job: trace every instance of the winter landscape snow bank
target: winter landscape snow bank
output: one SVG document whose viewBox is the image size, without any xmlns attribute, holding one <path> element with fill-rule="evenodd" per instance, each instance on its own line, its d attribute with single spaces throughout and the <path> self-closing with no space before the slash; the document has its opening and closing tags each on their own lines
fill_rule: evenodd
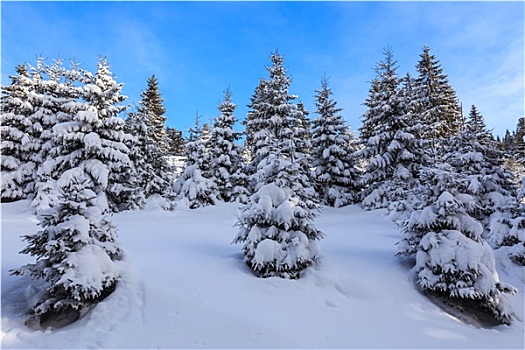
<svg viewBox="0 0 525 350">
<path fill-rule="evenodd" d="M 320 241 L 321 261 L 297 280 L 275 278 L 257 279 L 244 263 L 240 245 L 230 244 L 237 233 L 236 223 L 237 205 L 225 204 L 193 210 L 179 208 L 172 212 L 150 207 L 144 210 L 116 214 L 113 221 L 119 228 L 120 242 L 127 252 L 129 267 L 117 290 L 78 322 L 64 328 L 51 331 L 32 331 L 23 324 L 27 298 L 34 293 L 27 279 L 8 275 L 10 270 L 32 261 L 31 257 L 17 254 L 25 245 L 19 237 L 39 230 L 26 200 L 2 205 L 2 348 L 406 348 L 472 348 L 524 348 L 524 269 L 498 257 L 498 271 L 502 280 L 515 286 L 520 291 L 510 299 L 518 315 L 511 326 L 482 329 L 463 323 L 436 306 L 416 290 L 411 269 L 413 262 L 396 258 L 395 244 L 401 237 L 397 229 L 384 215 L 384 211 L 363 211 L 358 205 L 325 210 L 315 224 L 327 237 Z"/>
</svg>

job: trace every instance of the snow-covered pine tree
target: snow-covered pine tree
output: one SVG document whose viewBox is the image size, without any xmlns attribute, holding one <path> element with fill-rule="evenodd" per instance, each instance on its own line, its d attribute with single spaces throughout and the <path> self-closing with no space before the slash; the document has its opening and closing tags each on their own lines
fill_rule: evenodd
<svg viewBox="0 0 525 350">
<path fill-rule="evenodd" d="M 175 156 L 182 156 L 184 153 L 184 144 L 185 142 L 183 137 L 182 132 L 174 128 L 167 126 L 166 129 L 167 151 L 168 155 Z"/>
<path fill-rule="evenodd" d="M 41 224 L 43 230 L 34 235 L 25 236 L 29 246 L 23 252 L 37 257 L 37 262 L 15 270 L 14 274 L 29 274 L 46 282 L 47 286 L 33 309 L 35 319 L 41 326 L 74 321 L 79 315 L 79 310 L 99 301 L 114 290 L 121 273 L 117 261 L 122 258 L 122 251 L 115 242 L 115 228 L 112 224 L 108 198 L 110 187 L 118 184 L 124 169 L 132 169 L 125 143 L 133 138 L 122 130 L 124 122 L 116 115 L 123 109 L 117 105 L 123 100 L 120 94 L 121 85 L 116 84 L 109 71 L 106 59 L 100 59 L 96 75 L 83 71 L 80 76 L 65 70 L 46 70 L 50 79 L 45 85 L 44 95 L 54 97 L 56 112 L 53 116 L 53 126 L 42 148 L 46 155 L 46 159 L 39 168 L 39 174 L 48 179 L 43 189 L 58 192 L 56 202 L 47 208 L 42 208 Z M 76 85 L 67 80 L 71 78 L 78 79 Z"/>
<path fill-rule="evenodd" d="M 248 194 L 246 187 L 247 183 L 247 178 L 244 172 L 245 163 L 242 157 L 242 149 L 237 143 L 242 134 L 232 129 L 237 120 L 234 114 L 236 106 L 231 99 L 232 93 L 229 87 L 224 92 L 224 100 L 220 103 L 218 108 L 221 113 L 215 120 L 207 146 L 210 165 L 209 169 L 210 177 L 214 181 L 218 188 L 220 194 L 219 198 L 226 202 L 231 202 L 235 201 L 246 202 Z"/>
<path fill-rule="evenodd" d="M 174 184 L 174 192 L 178 199 L 182 200 L 188 208 L 193 209 L 216 204 L 220 195 L 217 186 L 213 180 L 209 178 L 209 160 L 204 143 L 201 137 L 202 131 L 199 121 L 199 116 L 196 115 L 194 128 L 189 129 L 190 137 L 186 144 L 186 159 L 184 171 Z"/>
<path fill-rule="evenodd" d="M 461 190 L 475 199 L 477 211 L 468 212 L 488 229 L 491 214 L 503 211 L 509 202 L 515 197 L 516 189 L 513 183 L 513 174 L 502 166 L 503 153 L 497 147 L 491 135 L 485 128 L 482 116 L 474 106 L 459 134 L 450 138 L 448 144 L 443 146 L 444 155 L 443 159 L 455 167 L 456 171 L 467 177 L 467 187 Z"/>
<path fill-rule="evenodd" d="M 504 251 L 508 257 L 518 265 L 525 266 L 525 203 L 519 201 L 521 197 L 516 198 L 518 199 L 510 202 L 500 211 L 494 213 L 490 219 L 489 232 L 489 240 L 494 245 L 495 249 Z"/>
<path fill-rule="evenodd" d="M 163 106 L 163 101 L 158 90 L 158 83 L 154 75 L 148 81 L 147 89 L 141 93 L 142 98 L 138 110 L 129 114 L 126 123 L 127 130 L 137 138 L 136 142 L 132 147 L 132 159 L 138 174 L 137 182 L 142 191 L 145 198 L 157 195 L 163 197 L 168 205 L 166 208 L 171 208 L 172 188 L 173 177 L 171 168 L 167 160 L 167 138 L 164 128 L 164 123 L 166 119 L 164 115 L 165 109 Z"/>
<path fill-rule="evenodd" d="M 436 164 L 434 168 L 425 168 L 421 175 L 424 185 L 420 198 L 419 209 L 413 211 L 404 228 L 404 237 L 398 245 L 399 255 L 416 255 L 415 271 L 418 285 L 426 292 L 452 302 L 463 304 L 465 307 L 479 309 L 489 313 L 498 322 L 509 323 L 513 314 L 511 307 L 506 301 L 504 294 L 516 292 L 514 288 L 500 282 L 496 271 L 494 255 L 491 248 L 482 238 L 483 226 L 468 214 L 467 210 L 474 202 L 471 196 L 461 192 L 468 180 L 449 165 L 445 164 Z"/>
<path fill-rule="evenodd" d="M 167 117 L 165 116 L 166 110 L 163 104 L 164 101 L 159 91 L 158 81 L 154 74 L 147 81 L 147 88 L 141 94 L 140 106 L 137 111 L 147 117 L 148 132 L 150 137 L 158 144 L 163 152 L 166 148 L 166 139 L 165 124 Z"/>
<path fill-rule="evenodd" d="M 256 135 L 261 130 L 265 127 L 263 114 L 267 83 L 265 79 L 260 79 L 259 85 L 256 88 L 253 95 L 250 99 L 251 103 L 247 106 L 251 109 L 247 113 L 245 120 L 241 121 L 245 128 L 244 132 L 245 138 L 244 147 L 244 154 L 247 164 L 245 174 L 250 177 L 257 172 L 256 167 L 260 160 L 255 159 L 260 146 L 256 140 Z M 255 184 L 249 183 L 249 191 L 251 194 L 254 190 Z M 257 135 L 260 139 L 262 135 Z"/>
<path fill-rule="evenodd" d="M 515 158 L 517 161 L 517 163 L 521 165 L 517 175 L 521 177 L 525 176 L 525 116 L 518 119 L 516 131 L 514 136 L 515 144 Z"/>
<path fill-rule="evenodd" d="M 79 70 L 77 64 L 73 63 L 71 69 L 65 69 L 61 59 L 55 59 L 53 65 L 46 64 L 44 58 L 39 57 L 35 66 L 30 66 L 30 72 L 34 85 L 35 93 L 31 95 L 31 102 L 34 108 L 34 112 L 30 117 L 32 124 L 30 134 L 32 134 L 32 160 L 36 164 L 34 198 L 31 206 L 38 212 L 56 204 L 58 200 L 55 185 L 56 178 L 52 178 L 47 169 L 43 167 L 44 162 L 50 157 L 50 151 L 55 147 L 54 140 L 55 135 L 54 130 L 55 125 L 61 121 L 68 121 L 70 117 L 69 110 L 80 98 L 81 90 L 78 86 L 86 83 L 84 76 L 85 71 Z"/>
<path fill-rule="evenodd" d="M 400 87 L 400 80 L 396 73 L 398 62 L 394 60 L 392 50 L 388 48 L 384 50 L 385 59 L 375 67 L 377 76 L 372 83 L 369 96 L 365 104 L 368 108 L 363 117 L 363 124 L 360 129 L 363 148 L 356 153 L 357 157 L 364 159 L 367 165 L 364 174 L 361 179 L 361 184 L 364 188 L 362 204 L 366 209 L 387 208 L 390 203 L 405 198 L 407 191 L 419 184 L 417 178 L 421 163 L 425 158 L 421 145 L 412 123 L 414 119 L 406 109 L 408 103 L 404 98 L 404 91 Z"/>
<path fill-rule="evenodd" d="M 437 147 L 442 139 L 459 133 L 462 122 L 462 117 L 461 108 L 456 93 L 448 82 L 448 77 L 443 73 L 443 69 L 435 56 L 430 54 L 430 48 L 425 46 L 418 62 L 416 69 L 419 74 L 414 82 L 413 87 L 419 109 L 416 111 L 420 119 L 426 126 L 426 130 L 425 137 L 433 141 L 432 145 Z"/>
<path fill-rule="evenodd" d="M 102 156 L 109 171 L 106 192 L 111 210 L 117 211 L 137 208 L 136 185 L 132 179 L 136 179 L 136 171 L 129 157 L 129 149 L 126 145 L 132 142 L 133 136 L 125 130 L 125 121 L 118 116 L 128 108 L 120 104 L 128 98 L 121 94 L 123 84 L 116 82 L 110 70 L 110 66 L 106 58 L 100 57 L 95 75 L 87 74 L 87 84 L 83 86 L 82 97 L 89 106 L 88 109 L 97 114 L 99 119 L 94 125 L 93 131 L 98 134 L 102 148 L 112 142 L 116 152 Z M 101 152 L 100 148 L 94 152 Z"/>
<path fill-rule="evenodd" d="M 316 190 L 323 204 L 335 207 L 339 207 L 357 202 L 359 198 L 358 180 L 360 175 L 354 163 L 353 155 L 356 150 L 348 133 L 344 121 L 339 113 L 343 109 L 337 108 L 337 102 L 331 98 L 332 92 L 328 85 L 328 80 L 325 76 L 321 81 L 321 90 L 316 90 L 316 113 L 318 117 L 313 120 L 312 141 L 312 167 L 314 171 L 313 176 Z"/>
<path fill-rule="evenodd" d="M 313 222 L 319 211 L 314 191 L 304 168 L 306 162 L 304 151 L 307 147 L 303 113 L 298 105 L 292 102 L 296 97 L 288 93 L 290 82 L 282 55 L 276 53 L 271 56 L 272 66 L 267 68 L 270 79 L 260 86 L 256 106 L 252 106 L 252 111 L 256 111 L 248 120 L 247 126 L 253 136 L 253 152 L 252 167 L 257 171 L 251 175 L 255 191 L 241 211 L 237 225 L 241 227 L 233 243 L 243 243 L 243 251 L 247 265 L 260 277 L 278 276 L 285 278 L 299 278 L 302 270 L 314 263 L 319 254 L 317 240 L 323 237 L 322 233 L 314 227 Z"/>
<path fill-rule="evenodd" d="M 33 302 L 31 316 L 27 324 L 37 328 L 59 327 L 75 321 L 83 310 L 102 300 L 114 291 L 122 274 L 121 260 L 124 254 L 117 242 L 116 228 L 111 222 L 111 215 L 104 195 L 97 194 L 94 190 L 98 186 L 93 181 L 93 177 L 80 168 L 76 167 L 62 173 L 57 182 L 59 203 L 55 206 L 42 211 L 39 215 L 41 230 L 34 234 L 23 236 L 29 245 L 21 252 L 36 257 L 36 262 L 11 271 L 14 275 L 27 275 L 45 282 L 45 287 Z M 100 172 L 104 172 L 108 169 L 101 165 Z"/>
<path fill-rule="evenodd" d="M 489 234 L 489 239 L 497 249 L 502 251 L 513 261 L 518 265 L 525 266 L 525 175 L 522 175 L 520 187 L 516 192 L 518 194 L 499 212 L 493 213 L 490 219 Z M 517 159 L 521 164 L 525 164 L 525 157 L 520 159 L 518 155 Z M 522 118 L 522 126 L 525 126 L 525 118 Z M 525 134 L 525 127 L 523 131 Z"/>
<path fill-rule="evenodd" d="M 35 171 L 37 166 L 31 154 L 35 152 L 33 136 L 30 129 L 33 123 L 31 116 L 34 109 L 32 96 L 36 95 L 34 85 L 25 64 L 16 67 L 16 75 L 11 77 L 11 85 L 2 88 L 2 93 L 0 106 L 1 110 L 0 120 L 1 150 L 1 202 L 11 201 L 25 198 L 33 192 L 35 181 Z"/>
</svg>

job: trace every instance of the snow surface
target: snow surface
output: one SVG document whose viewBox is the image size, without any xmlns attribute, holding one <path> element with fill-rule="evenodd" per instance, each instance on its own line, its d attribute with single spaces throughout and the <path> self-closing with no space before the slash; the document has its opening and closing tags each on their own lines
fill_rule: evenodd
<svg viewBox="0 0 525 350">
<path fill-rule="evenodd" d="M 449 349 L 472 348 L 524 348 L 524 269 L 499 258 L 498 270 L 501 280 L 519 288 L 518 294 L 510 297 L 518 318 L 512 325 L 488 329 L 481 329 L 462 323 L 439 308 L 416 290 L 411 269 L 414 261 L 395 257 L 395 244 L 401 237 L 399 231 L 384 215 L 384 211 L 364 211 L 357 206 L 326 209 L 315 224 L 327 237 L 319 242 L 321 249 L 320 263 L 307 270 L 301 279 L 256 278 L 243 261 L 240 244 L 231 244 L 237 230 L 235 226 L 238 204 L 223 204 L 192 210 L 179 208 L 172 212 L 150 206 L 145 210 L 116 214 L 112 220 L 119 228 L 120 243 L 127 252 L 131 262 L 117 290 L 76 323 L 53 331 L 33 331 L 23 325 L 26 299 L 34 293 L 25 277 L 10 276 L 8 270 L 35 261 L 32 257 L 17 253 L 26 246 L 19 236 L 38 231 L 36 218 L 32 215 L 29 200 L 2 204 L 2 263 L 1 267 L 2 317 L 2 348 L 322 348 L 434 348 Z"/>
</svg>

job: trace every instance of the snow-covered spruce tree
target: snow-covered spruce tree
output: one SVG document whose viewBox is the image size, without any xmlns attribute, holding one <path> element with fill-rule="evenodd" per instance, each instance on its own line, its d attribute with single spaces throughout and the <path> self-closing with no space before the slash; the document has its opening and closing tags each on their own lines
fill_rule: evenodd
<svg viewBox="0 0 525 350">
<path fill-rule="evenodd" d="M 167 201 L 169 210 L 173 206 L 169 203 L 172 196 L 172 186 L 173 178 L 171 168 L 167 160 L 168 151 L 167 148 L 167 138 L 164 128 L 164 123 L 166 119 L 164 115 L 165 109 L 163 106 L 163 101 L 158 90 L 158 84 L 154 75 L 148 81 L 147 89 L 141 93 L 142 98 L 138 110 L 129 114 L 126 123 L 127 130 L 136 137 L 136 141 L 132 147 L 132 158 L 134 165 L 137 170 L 137 184 L 145 198 L 157 195 L 164 197 Z"/>
<path fill-rule="evenodd" d="M 136 194 L 136 185 L 133 180 L 136 176 L 136 171 L 129 157 L 129 150 L 127 146 L 134 137 L 126 131 L 124 119 L 117 117 L 128 108 L 120 104 L 128 98 L 121 94 L 123 84 L 116 82 L 110 70 L 110 66 L 105 57 L 98 61 L 97 73 L 92 77 L 88 72 L 88 80 L 82 91 L 82 97 L 92 111 L 98 115 L 99 121 L 95 123 L 92 131 L 97 133 L 102 147 L 112 143 L 116 152 L 112 154 L 108 153 L 104 157 L 104 162 L 109 171 L 106 192 L 110 208 L 115 211 L 134 209 L 139 205 Z"/>
<path fill-rule="evenodd" d="M 419 195 L 421 209 L 413 211 L 404 228 L 404 238 L 398 243 L 399 255 L 416 255 L 415 271 L 418 285 L 427 292 L 450 301 L 464 304 L 469 308 L 479 309 L 492 315 L 498 322 L 509 323 L 513 313 L 503 294 L 516 292 L 514 288 L 500 282 L 495 267 L 495 261 L 492 249 L 482 238 L 483 226 L 468 214 L 467 209 L 474 201 L 470 195 L 460 192 L 468 181 L 464 175 L 457 173 L 449 164 L 443 163 L 423 170 L 421 176 L 424 186 L 423 190 Z"/>
<path fill-rule="evenodd" d="M 182 156 L 184 153 L 184 144 L 185 142 L 182 133 L 183 132 L 168 126 L 166 128 L 167 151 L 169 156 Z"/>
<path fill-rule="evenodd" d="M 36 328 L 59 327 L 75 321 L 84 309 L 102 300 L 114 291 L 123 271 L 119 262 L 123 257 L 123 251 L 117 243 L 116 227 L 111 223 L 111 216 L 104 193 L 97 193 L 93 190 L 98 187 L 93 181 L 93 177 L 80 168 L 76 167 L 64 172 L 57 181 L 59 203 L 55 206 L 42 211 L 39 215 L 41 230 L 35 234 L 23 236 L 29 245 L 21 252 L 36 257 L 36 261 L 11 272 L 16 275 L 29 275 L 33 278 L 45 281 L 45 287 L 34 301 L 30 318 L 26 324 Z M 101 166 L 100 172 L 104 172 L 108 169 Z"/>
<path fill-rule="evenodd" d="M 149 135 L 153 140 L 163 151 L 166 147 L 166 139 L 165 124 L 167 117 L 165 116 L 166 110 L 163 104 L 164 100 L 163 100 L 159 91 L 158 82 L 154 74 L 147 81 L 147 89 L 141 93 L 140 107 L 138 108 L 138 112 L 146 116 L 147 120 L 148 130 Z"/>
<path fill-rule="evenodd" d="M 45 142 L 42 146 L 43 162 L 38 171 L 39 177 L 44 180 L 42 188 L 49 190 L 52 186 L 52 182 L 57 180 L 63 172 L 76 167 L 80 167 L 93 178 L 93 182 L 97 185 L 97 193 L 102 190 L 107 196 L 112 210 L 117 210 L 128 201 L 131 190 L 126 184 L 128 178 L 133 176 L 133 167 L 128 156 L 129 151 L 125 143 L 133 138 L 123 130 L 124 121 L 117 117 L 124 107 L 117 105 L 124 99 L 120 94 L 121 84 L 117 84 L 111 76 L 108 65 L 105 59 L 100 59 L 96 75 L 86 71 L 82 71 L 82 78 L 75 84 L 60 83 L 54 84 L 55 103 L 56 113 L 51 115 L 54 124 L 52 128 L 48 128 L 43 131 Z M 36 198 L 43 197 L 38 192 Z M 53 94 L 48 92 L 46 96 Z M 52 87 L 53 83 L 47 86 Z"/>
<path fill-rule="evenodd" d="M 496 212 L 490 217 L 489 235 L 489 239 L 496 248 L 505 252 L 510 259 L 520 266 L 525 266 L 525 176 L 523 176 L 521 182 L 521 187 L 517 192 L 517 196 L 506 205 L 501 212 Z M 525 159 L 523 160 L 525 164 Z"/>
<path fill-rule="evenodd" d="M 425 158 L 420 142 L 414 133 L 413 120 L 405 108 L 404 92 L 400 87 L 400 80 L 396 74 L 397 62 L 393 59 L 393 51 L 389 48 L 384 51 L 385 59 L 376 66 L 377 77 L 373 81 L 368 98 L 365 104 L 368 109 L 363 116 L 363 124 L 360 129 L 363 148 L 356 153 L 357 157 L 364 159 L 367 165 L 364 174 L 361 179 L 361 184 L 364 188 L 362 204 L 364 208 L 369 209 L 386 208 L 392 202 L 404 198 L 408 190 L 418 185 L 417 179 L 420 166 Z"/>
<path fill-rule="evenodd" d="M 312 167 L 314 171 L 313 176 L 316 190 L 323 204 L 335 207 L 339 207 L 357 202 L 359 198 L 358 180 L 360 175 L 354 164 L 353 154 L 356 150 L 351 142 L 350 134 L 346 132 L 345 122 L 339 113 L 342 109 L 336 107 L 337 102 L 331 98 L 332 92 L 328 85 L 328 80 L 325 76 L 321 81 L 322 89 L 316 91 L 316 113 L 318 117 L 313 120 L 312 139 Z"/>
<path fill-rule="evenodd" d="M 1 198 L 2 202 L 18 200 L 24 198 L 34 190 L 36 164 L 32 158 L 32 153 L 35 152 L 33 136 L 30 130 L 33 122 L 31 116 L 33 112 L 32 96 L 36 95 L 33 83 L 29 75 L 26 64 L 15 67 L 17 75 L 11 77 L 11 85 L 2 88 L 0 124 L 1 156 Z"/>
<path fill-rule="evenodd" d="M 186 159 L 184 171 L 174 184 L 174 192 L 179 200 L 182 200 L 188 208 L 193 209 L 216 204 L 220 195 L 217 186 L 213 180 L 208 177 L 209 171 L 209 160 L 204 143 L 201 137 L 202 129 L 199 123 L 199 116 L 196 115 L 194 128 L 189 129 L 190 136 L 186 146 Z"/>
<path fill-rule="evenodd" d="M 131 196 L 132 198 L 132 203 L 134 203 L 137 209 L 142 209 L 146 204 L 146 195 L 148 186 L 156 184 L 158 181 L 147 182 L 147 179 L 151 178 L 155 173 L 151 164 L 148 160 L 145 153 L 145 141 L 147 138 L 147 126 L 143 118 L 137 112 L 132 111 L 128 112 L 124 127 L 125 131 L 134 138 L 125 143 L 129 149 L 128 155 L 134 167 L 136 176 L 133 178 L 128 179 L 128 184 L 135 189 Z"/>
<path fill-rule="evenodd" d="M 453 135 L 459 133 L 462 122 L 462 117 L 461 108 L 456 93 L 448 82 L 448 77 L 443 72 L 441 65 L 434 55 L 430 55 L 430 48 L 425 46 L 416 67 L 419 76 L 415 79 L 413 87 L 417 104 L 419 108 L 417 112 L 421 121 L 427 126 L 425 137 L 433 141 L 431 145 L 438 147 L 441 140 Z"/>
<path fill-rule="evenodd" d="M 241 210 L 238 223 L 240 229 L 233 243 L 243 243 L 243 251 L 247 265 L 260 277 L 276 276 L 286 278 L 299 278 L 301 271 L 312 264 L 317 259 L 319 252 L 317 242 L 324 235 L 312 224 L 319 211 L 314 191 L 304 167 L 305 138 L 304 118 L 298 105 L 292 102 L 296 97 L 288 93 L 291 79 L 287 76 L 282 55 L 276 53 L 271 56 L 272 66 L 268 68 L 269 80 L 264 83 L 265 88 L 261 89 L 256 108 L 252 109 L 257 111 L 248 121 L 253 137 L 254 152 L 252 164 L 256 172 L 251 175 L 255 190 L 248 202 Z"/>
<path fill-rule="evenodd" d="M 43 58 L 39 56 L 36 66 L 30 66 L 30 72 L 34 85 L 35 93 L 31 95 L 31 102 L 34 108 L 33 114 L 30 116 L 32 141 L 32 158 L 36 166 L 34 196 L 32 207 L 38 212 L 56 204 L 58 200 L 54 183 L 57 179 L 51 176 L 43 165 L 50 155 L 50 151 L 55 147 L 54 138 L 54 126 L 61 121 L 68 121 L 72 118 L 69 111 L 79 99 L 82 93 L 78 86 L 86 83 L 84 76 L 85 72 L 79 69 L 77 64 L 73 63 L 71 69 L 66 69 L 60 59 L 55 59 L 53 65 L 46 64 Z"/>
<path fill-rule="evenodd" d="M 519 203 L 519 196 L 517 200 L 512 201 L 505 206 L 502 211 L 494 213 L 491 217 L 489 228 L 489 239 L 496 249 L 505 251 L 508 257 L 518 265 L 525 266 L 525 203 Z"/>
<path fill-rule="evenodd" d="M 248 106 L 250 109 L 242 123 L 245 127 L 244 136 L 245 134 L 244 153 L 247 164 L 245 174 L 251 178 L 257 171 L 256 167 L 260 160 L 255 158 L 259 151 L 261 135 L 256 135 L 260 130 L 264 129 L 267 123 L 266 119 L 262 117 L 264 108 L 267 85 L 266 79 L 260 79 L 259 85 L 256 88 L 253 95 L 250 100 L 251 102 Z M 253 192 L 256 184 L 249 183 L 249 192 Z M 256 136 L 260 140 L 256 140 Z"/>
<path fill-rule="evenodd" d="M 511 199 L 515 197 L 516 189 L 513 183 L 513 174 L 502 166 L 503 153 L 498 149 L 490 134 L 485 128 L 482 115 L 473 107 L 459 134 L 450 138 L 448 144 L 441 147 L 444 153 L 443 159 L 455 167 L 456 171 L 467 177 L 466 187 L 462 191 L 471 195 L 477 203 L 478 211 L 468 212 L 487 228 L 490 216 L 496 212 L 501 212 Z"/>
<path fill-rule="evenodd" d="M 220 194 L 219 198 L 226 202 L 239 201 L 245 203 L 247 199 L 248 193 L 246 188 L 247 182 L 247 178 L 244 172 L 245 163 L 242 157 L 242 149 L 237 143 L 242 133 L 232 130 L 237 120 L 234 114 L 236 106 L 231 99 L 232 91 L 228 88 L 224 93 L 224 99 L 219 105 L 219 111 L 222 113 L 215 119 L 210 138 L 207 144 L 209 163 L 209 174 L 217 186 Z"/>
</svg>

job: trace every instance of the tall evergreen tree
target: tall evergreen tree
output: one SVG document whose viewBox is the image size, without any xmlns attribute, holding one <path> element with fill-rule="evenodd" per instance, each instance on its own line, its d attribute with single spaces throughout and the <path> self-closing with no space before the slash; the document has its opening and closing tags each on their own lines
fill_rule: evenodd
<svg viewBox="0 0 525 350">
<path fill-rule="evenodd" d="M 322 89 L 316 91 L 316 104 L 318 117 L 313 122 L 312 140 L 314 177 L 315 185 L 317 191 L 323 204 L 338 207 L 357 202 L 359 196 L 358 187 L 359 173 L 354 164 L 353 154 L 356 150 L 342 118 L 339 112 L 343 109 L 337 108 L 337 102 L 331 98 L 332 92 L 328 85 L 328 80 L 325 76 L 321 81 Z"/>
<path fill-rule="evenodd" d="M 37 165 L 32 158 L 31 153 L 37 151 L 34 146 L 34 135 L 30 132 L 33 125 L 32 116 L 34 109 L 31 96 L 36 94 L 34 86 L 25 65 L 19 65 L 16 69 L 17 75 L 11 77 L 11 85 L 2 88 L 1 105 L 1 123 L 0 127 L 1 143 L 1 197 L 2 201 L 9 201 L 24 198 L 33 191 L 35 180 L 35 173 Z"/>
<path fill-rule="evenodd" d="M 110 155 L 106 155 L 104 161 L 109 170 L 108 183 L 106 191 L 110 207 L 113 211 L 136 208 L 137 203 L 135 198 L 136 184 L 130 180 L 136 178 L 136 172 L 134 166 L 129 157 L 129 149 L 127 145 L 132 141 L 132 136 L 125 129 L 125 122 L 119 117 L 128 107 L 121 104 L 128 98 L 120 93 L 124 83 L 117 83 L 110 70 L 110 66 L 106 58 L 102 57 L 99 61 L 97 71 L 91 82 L 85 85 L 82 96 L 89 106 L 88 110 L 97 114 L 103 127 L 95 124 L 93 131 L 98 133 L 103 148 L 109 142 L 114 143 L 116 152 Z"/>
<path fill-rule="evenodd" d="M 47 283 L 46 289 L 34 306 L 33 313 L 36 323 L 44 324 L 60 318 L 68 318 L 72 321 L 79 316 L 79 310 L 99 301 L 113 291 L 121 275 L 118 261 L 122 259 L 122 250 L 116 243 L 116 229 L 111 223 L 111 212 L 108 204 L 116 205 L 115 197 L 110 196 L 116 194 L 115 186 L 121 185 L 122 178 L 133 170 L 125 143 L 133 138 L 123 131 L 124 121 L 116 116 L 125 108 L 119 105 L 125 98 L 120 94 L 121 84 L 116 83 L 111 74 L 106 59 L 100 59 L 96 75 L 82 70 L 81 76 L 76 73 L 61 69 L 56 65 L 44 72 L 50 77 L 47 81 L 42 77 L 42 93 L 53 103 L 52 108 L 57 112 L 48 116 L 53 127 L 44 131 L 48 133 L 41 151 L 46 157 L 39 169 L 39 176 L 47 180 L 41 188 L 47 191 L 56 190 L 57 200 L 46 208 L 41 208 L 41 225 L 44 229 L 33 235 L 24 236 L 29 246 L 22 252 L 36 256 L 37 261 L 12 272 L 16 274 L 28 274 L 35 278 L 42 279 Z M 69 80 L 73 77 L 76 83 Z"/>
<path fill-rule="evenodd" d="M 165 124 L 167 117 L 165 116 L 166 110 L 163 104 L 164 100 L 163 100 L 159 91 L 158 81 L 154 74 L 147 81 L 147 88 L 141 94 L 140 108 L 138 108 L 138 112 L 147 118 L 148 132 L 153 141 L 158 144 L 163 151 L 166 147 L 165 143 L 166 139 Z"/>
<path fill-rule="evenodd" d="M 158 90 L 158 81 L 153 75 L 148 81 L 148 85 L 145 91 L 141 93 L 142 99 L 137 112 L 129 115 L 127 121 L 127 130 L 137 137 L 137 143 L 134 147 L 133 156 L 132 156 L 134 164 L 137 169 L 139 177 L 137 181 L 143 192 L 145 198 L 155 195 L 159 195 L 166 198 L 171 197 L 171 184 L 173 180 L 170 167 L 166 158 L 168 153 L 167 148 L 167 139 L 164 124 L 166 117 L 164 116 L 165 110 L 163 106 L 163 101 Z"/>
<path fill-rule="evenodd" d="M 35 67 L 30 66 L 30 72 L 36 92 L 32 96 L 32 102 L 35 112 L 29 117 L 32 123 L 31 130 L 33 145 L 32 159 L 37 166 L 34 196 L 32 206 L 37 212 L 56 204 L 58 199 L 56 189 L 54 185 L 58 175 L 57 173 L 51 174 L 49 168 L 43 166 L 45 161 L 53 157 L 51 150 L 56 147 L 55 140 L 56 133 L 55 128 L 58 123 L 68 121 L 73 118 L 69 110 L 76 109 L 81 100 L 83 87 L 92 79 L 92 74 L 84 70 L 79 70 L 76 64 L 70 69 L 64 68 L 61 59 L 54 60 L 54 65 L 47 65 L 43 58 L 39 57 Z"/>
<path fill-rule="evenodd" d="M 307 149 L 303 113 L 296 103 L 292 103 L 297 97 L 289 94 L 290 79 L 284 66 L 284 58 L 276 52 L 271 56 L 272 66 L 267 68 L 269 75 L 269 80 L 260 85 L 257 94 L 256 105 L 252 105 L 252 111 L 256 111 L 248 120 L 248 127 L 253 136 L 254 151 L 252 165 L 256 171 L 251 177 L 256 189 L 247 204 L 242 208 L 238 224 L 241 228 L 233 242 L 242 243 L 246 263 L 260 277 L 277 276 L 287 278 L 298 278 L 302 270 L 312 264 L 318 258 L 318 249 L 316 241 L 322 237 L 321 232 L 316 229 L 312 222 L 319 213 L 314 191 L 304 170 L 305 162 L 304 150 Z"/>
<path fill-rule="evenodd" d="M 265 98 L 267 91 L 267 81 L 264 79 L 260 79 L 259 85 L 257 86 L 251 99 L 251 103 L 247 106 L 250 108 L 243 123 L 245 127 L 245 141 L 244 146 L 247 163 L 246 174 L 251 178 L 257 171 L 257 166 L 261 159 L 261 155 L 257 156 L 260 152 L 260 148 L 264 148 L 264 135 L 258 133 L 266 128 L 266 119 L 264 118 Z M 250 192 L 254 191 L 255 183 L 249 183 L 249 188 Z"/>
<path fill-rule="evenodd" d="M 482 116 L 473 108 L 468 119 L 459 134 L 449 139 L 449 143 L 442 148 L 445 152 L 443 159 L 455 167 L 456 171 L 467 177 L 466 187 L 462 191 L 471 195 L 477 204 L 477 211 L 469 213 L 487 228 L 490 216 L 496 212 L 501 212 L 515 195 L 516 189 L 513 183 L 513 174 L 502 166 L 503 154 L 497 148 L 490 134 L 485 130 Z"/>
<path fill-rule="evenodd" d="M 443 72 L 441 65 L 434 55 L 430 55 L 430 48 L 425 45 L 416 68 L 419 75 L 415 80 L 413 88 L 418 102 L 418 111 L 419 117 L 427 126 L 426 138 L 430 139 L 434 141 L 434 145 L 438 145 L 440 139 L 455 135 L 459 133 L 462 122 L 461 117 L 461 108 L 456 93 L 448 82 L 448 77 Z"/>
<path fill-rule="evenodd" d="M 244 171 L 244 162 L 241 148 L 237 143 L 242 133 L 232 130 L 237 120 L 234 114 L 236 106 L 231 99 L 232 93 L 229 87 L 224 93 L 224 99 L 219 105 L 219 111 L 222 113 L 215 119 L 210 138 L 208 142 L 208 154 L 210 165 L 210 176 L 218 187 L 221 200 L 226 202 L 237 201 L 245 202 L 247 198 L 247 180 Z"/>
<path fill-rule="evenodd" d="M 361 137 L 363 148 L 357 152 L 357 156 L 364 159 L 367 164 L 366 169 L 361 181 L 364 187 L 362 204 L 366 208 L 386 208 L 390 203 L 403 197 L 408 189 L 417 186 L 417 180 L 419 168 L 425 157 L 421 149 L 421 145 L 417 137 L 414 133 L 413 120 L 405 107 L 407 103 L 404 99 L 404 92 L 400 87 L 400 80 L 396 73 L 398 62 L 394 60 L 392 50 L 388 48 L 384 51 L 385 59 L 376 66 L 377 77 L 373 81 L 368 99 L 365 104 L 368 108 L 363 117 L 363 123 Z"/>
<path fill-rule="evenodd" d="M 168 155 L 175 156 L 182 156 L 184 153 L 184 145 L 185 141 L 181 131 L 174 128 L 168 126 L 166 129 L 167 151 Z"/>
</svg>

